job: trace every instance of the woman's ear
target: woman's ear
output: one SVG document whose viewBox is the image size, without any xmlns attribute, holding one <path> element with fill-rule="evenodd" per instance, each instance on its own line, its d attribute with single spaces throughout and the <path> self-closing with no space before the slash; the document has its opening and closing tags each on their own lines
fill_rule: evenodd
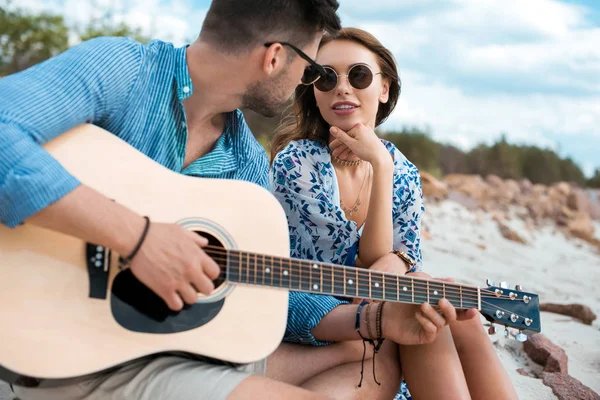
<svg viewBox="0 0 600 400">
<path fill-rule="evenodd" d="M 379 99 L 380 103 L 384 104 L 388 102 L 389 98 L 389 94 L 390 82 L 388 79 L 383 79 L 382 82 L 382 90 Z"/>
</svg>

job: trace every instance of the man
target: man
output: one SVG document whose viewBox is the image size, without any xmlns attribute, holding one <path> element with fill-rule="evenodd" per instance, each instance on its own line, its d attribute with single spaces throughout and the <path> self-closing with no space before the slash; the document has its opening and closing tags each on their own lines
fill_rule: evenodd
<svg viewBox="0 0 600 400">
<path fill-rule="evenodd" d="M 303 74 L 309 57 L 314 59 L 323 31 L 334 33 L 340 29 L 337 0 L 213 0 L 198 39 L 188 47 L 177 48 L 157 40 L 145 46 L 125 38 L 101 38 L 88 41 L 30 69 L 0 80 L 0 222 L 10 227 L 25 223 L 35 224 L 111 248 L 123 255 L 129 255 L 140 242 L 147 221 L 143 217 L 80 183 L 39 145 L 80 124 L 92 123 L 118 136 L 165 167 L 192 176 L 247 180 L 267 187 L 268 159 L 250 132 L 239 109 L 245 107 L 271 117 L 289 97 Z M 180 399 L 322 398 L 306 390 L 259 376 L 250 376 L 254 364 L 244 371 L 228 366 L 173 357 L 159 357 L 132 363 L 111 374 L 102 374 L 50 387 L 44 382 L 36 389 L 14 388 L 21 399 Z M 198 292 L 211 293 L 218 266 L 203 251 L 206 241 L 176 225 L 151 223 L 146 237 L 130 265 L 136 277 L 163 298 L 171 309 L 180 310 L 184 303 L 194 303 Z"/>
</svg>

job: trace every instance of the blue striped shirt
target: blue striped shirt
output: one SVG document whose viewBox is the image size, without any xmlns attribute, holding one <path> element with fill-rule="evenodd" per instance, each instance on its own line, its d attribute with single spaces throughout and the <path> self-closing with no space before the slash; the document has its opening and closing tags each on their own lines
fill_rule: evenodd
<svg viewBox="0 0 600 400">
<path fill-rule="evenodd" d="M 267 154 L 251 133 L 240 110 L 228 113 L 225 130 L 211 152 L 183 168 L 188 133 L 183 102 L 194 90 L 186 62 L 186 47 L 176 48 L 171 44 L 158 41 L 143 45 L 130 39 L 105 37 L 90 40 L 72 48 L 57 56 L 19 73 L 0 79 L 0 222 L 10 227 L 18 226 L 27 218 L 55 202 L 78 186 L 80 182 L 70 174 L 40 145 L 80 124 L 91 123 L 113 133 L 158 163 L 172 170 L 186 175 L 213 178 L 246 180 L 269 188 Z"/>
</svg>

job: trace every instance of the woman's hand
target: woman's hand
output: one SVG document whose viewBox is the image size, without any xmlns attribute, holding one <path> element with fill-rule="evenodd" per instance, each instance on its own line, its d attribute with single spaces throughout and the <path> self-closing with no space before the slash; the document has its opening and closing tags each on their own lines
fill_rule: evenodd
<svg viewBox="0 0 600 400">
<path fill-rule="evenodd" d="M 406 345 L 426 344 L 434 341 L 445 326 L 457 320 L 465 320 L 473 318 L 478 314 L 477 310 L 473 309 L 463 312 L 457 314 L 457 311 L 447 299 L 441 299 L 438 303 L 440 313 L 430 304 L 424 303 L 419 306 L 415 305 L 388 302 L 383 310 L 382 317 L 382 330 L 383 336 L 399 344 Z M 429 275 L 422 273 L 411 273 L 406 275 L 409 276 L 431 279 Z"/>
<path fill-rule="evenodd" d="M 408 272 L 409 268 L 408 264 L 395 254 L 389 253 L 379 259 L 369 267 L 369 269 L 384 272 L 388 272 L 396 274 L 404 275 Z"/>
<path fill-rule="evenodd" d="M 358 158 L 367 161 L 374 165 L 384 162 L 392 161 L 391 155 L 372 129 L 360 123 L 353 127 L 350 131 L 346 132 L 337 127 L 331 127 L 330 132 L 335 139 L 329 144 L 333 151 L 332 154 L 340 159 L 352 161 Z"/>
</svg>

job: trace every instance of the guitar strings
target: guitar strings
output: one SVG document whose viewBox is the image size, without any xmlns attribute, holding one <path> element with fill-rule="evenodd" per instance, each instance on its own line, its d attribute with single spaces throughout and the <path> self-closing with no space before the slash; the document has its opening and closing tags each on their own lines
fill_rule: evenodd
<svg viewBox="0 0 600 400">
<path fill-rule="evenodd" d="M 220 252 L 220 255 L 225 255 L 226 258 L 221 261 L 228 261 L 227 257 L 231 257 L 229 260 L 237 261 L 233 258 L 236 257 L 238 262 L 243 262 L 243 258 L 245 255 L 250 263 L 250 257 L 254 255 L 254 262 L 258 263 L 258 257 L 262 257 L 263 263 L 267 264 L 267 257 L 271 257 L 271 266 L 275 265 L 274 260 L 279 259 L 280 263 L 279 263 L 282 268 L 284 258 L 261 254 L 246 252 L 244 253 L 237 250 L 228 250 L 221 247 L 211 246 L 206 246 L 205 248 L 213 249 L 214 252 Z M 295 263 L 300 267 L 309 268 L 306 264 L 314 263 L 318 265 L 321 263 L 320 268 L 329 266 L 333 268 L 337 267 L 351 271 L 358 271 L 359 274 L 365 273 L 369 274 L 369 271 L 349 267 L 341 265 L 329 264 L 311 261 L 309 260 L 302 260 L 291 258 L 287 258 L 287 263 Z M 500 297 L 496 293 L 485 288 L 481 288 L 474 286 L 461 284 L 460 286 L 466 291 L 472 290 L 474 294 L 478 289 L 482 292 L 491 294 L 495 298 Z M 439 285 L 444 284 L 454 284 L 450 282 L 446 283 L 437 281 L 431 281 L 416 277 L 400 277 L 400 279 L 409 279 L 417 281 L 419 280 Z M 381 271 L 374 271 L 377 275 L 385 277 L 386 273 Z M 396 277 L 397 275 L 386 275 Z M 301 270 L 300 274 L 303 274 Z"/>
<path fill-rule="evenodd" d="M 449 294 L 454 294 L 466 298 L 478 298 L 476 290 L 462 286 L 463 290 L 461 295 L 461 287 L 455 288 L 456 284 L 436 281 L 432 281 L 424 280 L 420 283 L 415 280 L 417 289 L 425 289 L 425 292 L 416 292 L 423 293 L 431 292 L 431 290 L 440 290 Z M 302 272 L 297 273 L 292 270 L 288 275 L 284 275 L 279 278 L 280 283 L 283 279 L 300 278 L 304 278 L 312 281 L 310 274 L 306 274 Z M 414 278 L 395 276 L 397 275 L 386 275 L 397 281 L 397 283 L 386 279 L 384 280 L 395 286 L 400 283 L 401 279 L 405 284 L 408 279 L 410 283 L 403 285 L 406 287 L 411 286 Z M 253 283 L 251 278 L 252 272 L 251 267 L 240 267 L 240 269 L 244 268 L 247 272 L 241 271 L 238 274 L 240 280 L 244 280 L 246 274 L 246 279 L 249 283 Z M 511 299 L 507 296 L 499 296 L 492 292 L 488 292 L 492 295 L 486 295 L 484 291 L 481 295 L 482 298 L 500 298 Z M 368 279 L 369 271 L 358 271 L 359 279 L 361 278 Z M 267 284 L 269 279 L 265 280 L 264 272 L 260 271 L 265 285 Z M 227 271 L 222 271 L 221 277 L 227 278 Z M 262 279 L 257 279 L 256 278 L 255 284 L 260 284 Z M 385 292 L 386 294 L 390 293 L 389 288 L 385 288 Z M 515 299 L 512 301 L 523 301 L 520 299 Z M 227 261 L 225 258 L 218 261 Z M 258 273 L 254 276 L 258 278 Z M 426 286 L 429 286 L 429 290 L 427 290 Z M 353 275 L 356 275 L 356 269 L 355 271 Z M 325 279 L 329 279 L 326 275 Z M 428 281 L 430 285 L 426 285 Z M 383 291 L 383 285 L 381 289 Z M 355 276 L 350 276 L 351 278 Z"/>
<path fill-rule="evenodd" d="M 453 291 L 461 290 L 456 288 L 454 283 L 450 282 L 444 282 L 421 279 L 424 282 L 429 282 L 429 285 L 435 288 L 443 290 L 444 285 L 447 285 L 446 290 L 449 291 L 455 290 Z M 396 275 L 386 275 L 379 271 L 374 272 L 380 275 L 375 277 L 377 278 L 381 277 L 385 279 L 386 276 L 392 279 L 398 278 L 398 280 L 411 280 L 419 281 L 413 277 L 400 277 Z M 480 288 L 482 295 L 489 294 L 491 298 L 504 298 L 508 299 L 511 297 L 504 295 L 498 295 L 494 292 L 482 288 Z M 369 271 L 353 269 L 347 269 L 350 271 L 350 275 L 358 275 L 364 278 L 370 275 Z M 467 285 L 460 285 L 459 288 L 462 287 L 462 291 L 467 294 L 470 292 L 475 296 L 478 288 Z M 306 271 L 300 271 L 298 276 L 292 270 L 293 277 L 305 277 Z M 241 265 L 237 267 L 241 269 L 246 269 L 246 276 L 252 272 L 247 270 L 253 267 L 242 267 Z M 232 253 L 230 261 L 243 262 L 244 259 L 234 260 L 235 255 Z M 302 264 L 298 265 L 307 268 L 310 268 L 303 264 L 310 263 L 311 262 L 299 260 Z M 325 269 L 327 265 L 323 265 L 319 269 Z M 227 258 L 219 260 L 227 262 Z M 263 263 L 268 264 L 265 259 Z M 276 266 L 273 262 L 271 266 Z M 283 263 L 280 263 L 280 267 L 282 267 Z M 308 277 L 310 280 L 310 271 Z M 242 275 L 243 277 L 243 272 L 240 271 Z M 347 268 L 343 266 L 338 267 Z M 334 264 L 332 267 L 336 267 Z"/>
<path fill-rule="evenodd" d="M 417 289 L 425 289 L 423 290 L 413 290 L 417 295 L 430 293 L 432 289 L 435 290 L 439 289 L 444 293 L 444 286 L 447 295 L 454 295 L 459 297 L 452 297 L 458 299 L 462 296 L 463 299 L 472 300 L 478 298 L 476 291 L 469 287 L 462 286 L 462 295 L 460 288 L 455 287 L 456 284 L 436 281 L 421 280 L 421 283 L 415 280 L 415 285 Z M 293 270 L 292 273 L 285 276 L 287 278 L 306 278 L 311 280 L 310 273 L 306 274 L 302 272 L 296 274 Z M 395 276 L 397 275 L 386 275 L 399 282 L 400 284 L 400 280 L 408 280 L 411 282 L 404 287 L 412 286 L 414 278 Z M 355 276 L 357 271 L 360 278 L 368 279 L 369 271 L 353 270 Z M 246 269 L 246 273 L 242 272 L 238 274 L 243 281 L 244 275 L 248 276 L 252 275 L 251 267 L 241 267 L 237 267 Z M 486 296 L 485 293 L 480 294 L 482 298 L 488 298 L 492 299 L 505 297 L 504 298 L 509 299 L 509 296 L 498 296 L 493 291 L 491 296 Z M 254 284 L 264 285 L 268 284 L 268 278 L 263 284 L 259 278 Z M 389 291 L 389 288 L 385 288 L 386 297 L 395 291 Z M 227 271 L 222 271 L 220 276 L 226 278 L 227 276 Z M 224 259 L 219 257 L 217 261 L 227 261 L 227 258 Z M 252 283 L 250 277 L 247 277 L 248 283 Z M 282 275 L 279 279 L 280 283 L 284 278 Z M 426 289 L 427 283 L 429 281 L 429 290 Z M 521 299 L 515 299 L 512 301 L 524 301 Z M 391 282 L 391 284 L 395 286 L 397 282 Z M 288 289 L 297 289 L 290 286 Z M 263 270 L 260 275 L 264 275 Z M 348 293 L 347 286 L 345 292 Z M 324 293 L 326 292 L 320 291 L 318 293 Z M 452 296 L 446 296 L 446 298 L 450 298 Z M 383 292 L 383 287 L 381 289 Z"/>
</svg>

